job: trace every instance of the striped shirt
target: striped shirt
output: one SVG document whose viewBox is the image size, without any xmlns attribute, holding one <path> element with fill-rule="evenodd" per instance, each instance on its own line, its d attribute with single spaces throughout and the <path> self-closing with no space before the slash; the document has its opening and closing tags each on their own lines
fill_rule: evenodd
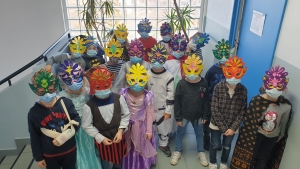
<svg viewBox="0 0 300 169">
<path fill-rule="evenodd" d="M 126 61 L 120 60 L 119 59 L 118 64 L 113 65 L 109 65 L 107 61 L 107 63 L 105 63 L 105 67 L 106 66 L 108 70 L 111 74 L 113 78 L 113 80 L 116 78 L 122 66 L 125 62 Z"/>
</svg>

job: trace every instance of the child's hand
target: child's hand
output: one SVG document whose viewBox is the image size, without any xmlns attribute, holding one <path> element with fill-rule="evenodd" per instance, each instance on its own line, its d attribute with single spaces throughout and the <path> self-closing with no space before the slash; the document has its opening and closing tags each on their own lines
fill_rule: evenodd
<svg viewBox="0 0 300 169">
<path fill-rule="evenodd" d="M 110 145 L 114 142 L 113 141 L 107 138 L 104 138 L 102 142 L 103 142 L 104 145 Z"/>
<path fill-rule="evenodd" d="M 147 139 L 150 140 L 152 138 L 152 134 L 146 134 Z"/>
<path fill-rule="evenodd" d="M 164 120 L 168 120 L 171 116 L 171 114 L 164 113 Z"/>
<path fill-rule="evenodd" d="M 228 129 L 224 134 L 224 135 L 229 136 L 233 135 L 234 133 L 235 132 L 231 129 Z"/>
<path fill-rule="evenodd" d="M 46 65 L 44 69 L 49 72 L 53 71 L 52 70 L 52 66 L 50 65 Z"/>
<path fill-rule="evenodd" d="M 40 168 L 46 168 L 46 164 L 45 160 L 41 160 L 43 161 L 38 161 L 37 164 Z"/>
<path fill-rule="evenodd" d="M 202 120 L 202 122 L 201 120 L 202 124 L 205 124 L 207 120 Z"/>
<path fill-rule="evenodd" d="M 113 141 L 114 143 L 118 143 L 122 140 L 123 130 L 124 129 L 119 129 L 119 130 L 115 136 Z"/>
<path fill-rule="evenodd" d="M 54 138 L 53 143 L 54 145 L 58 147 L 60 146 L 60 143 L 55 139 Z"/>
<path fill-rule="evenodd" d="M 182 122 L 177 122 L 178 127 L 179 126 L 183 126 Z"/>
</svg>

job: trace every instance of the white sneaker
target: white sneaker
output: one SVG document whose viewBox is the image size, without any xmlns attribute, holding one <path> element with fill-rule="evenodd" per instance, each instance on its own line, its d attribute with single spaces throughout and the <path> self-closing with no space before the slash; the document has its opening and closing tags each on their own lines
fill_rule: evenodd
<svg viewBox="0 0 300 169">
<path fill-rule="evenodd" d="M 220 165 L 220 169 L 228 169 L 227 164 L 221 163 Z"/>
<path fill-rule="evenodd" d="M 198 153 L 198 157 L 200 160 L 200 164 L 204 166 L 205 167 L 207 167 L 209 165 L 208 162 L 208 161 L 204 152 L 200 152 Z"/>
<path fill-rule="evenodd" d="M 176 151 L 174 152 L 173 152 L 170 162 L 171 165 L 177 165 L 179 160 L 181 157 L 181 152 Z"/>
<path fill-rule="evenodd" d="M 209 169 L 217 169 L 217 164 L 215 164 L 209 163 Z"/>
</svg>

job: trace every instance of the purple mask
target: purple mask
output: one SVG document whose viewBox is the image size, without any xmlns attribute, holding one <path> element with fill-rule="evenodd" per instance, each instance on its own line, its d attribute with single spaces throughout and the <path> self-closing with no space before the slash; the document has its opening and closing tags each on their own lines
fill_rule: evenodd
<svg viewBox="0 0 300 169">
<path fill-rule="evenodd" d="M 59 73 L 60 78 L 64 81 L 64 83 L 68 85 L 68 86 L 72 85 L 73 82 L 77 82 L 78 83 L 82 81 L 82 78 L 83 70 L 79 65 L 75 63 L 71 60 L 64 60 L 63 64 L 60 64 Z"/>
<path fill-rule="evenodd" d="M 144 53 L 144 48 L 142 42 L 141 42 L 137 39 L 133 39 L 135 40 L 131 40 L 131 42 L 128 47 L 128 52 L 129 56 L 136 56 L 140 58 L 143 57 L 145 52 Z"/>
<path fill-rule="evenodd" d="M 182 33 L 177 33 L 179 34 L 175 34 L 171 41 L 170 45 L 173 51 L 181 50 L 179 51 L 184 52 L 186 50 L 187 46 L 187 42 L 185 37 L 183 37 L 185 36 L 180 34 Z"/>
<path fill-rule="evenodd" d="M 165 24 L 164 22 L 160 28 L 160 32 L 161 36 L 165 36 L 171 34 L 172 32 L 172 28 L 169 23 L 165 22 Z"/>
<path fill-rule="evenodd" d="M 281 69 L 279 65 L 274 66 L 276 67 L 271 67 L 269 71 L 266 71 L 266 75 L 263 77 L 264 87 L 269 90 L 275 88 L 279 91 L 282 91 L 286 89 L 287 84 L 289 80 L 286 76 L 288 75 L 288 72 L 284 72 L 285 70 L 284 66 L 283 68 L 282 66 Z"/>
</svg>

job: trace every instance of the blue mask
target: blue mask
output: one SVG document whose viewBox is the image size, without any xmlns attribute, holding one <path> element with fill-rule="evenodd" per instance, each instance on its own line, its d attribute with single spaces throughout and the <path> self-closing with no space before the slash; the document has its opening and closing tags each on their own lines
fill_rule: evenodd
<svg viewBox="0 0 300 169">
<path fill-rule="evenodd" d="M 149 36 L 150 35 L 146 32 L 140 32 L 140 36 L 143 38 L 148 38 Z"/>
<path fill-rule="evenodd" d="M 142 62 L 142 58 L 140 58 L 136 56 L 130 56 L 130 60 L 133 64 L 140 63 Z"/>
<path fill-rule="evenodd" d="M 101 99 L 103 99 L 107 97 L 111 92 L 111 90 L 109 89 L 105 89 L 107 90 L 95 90 L 95 96 L 96 96 Z"/>
<path fill-rule="evenodd" d="M 40 100 L 44 102 L 48 102 L 46 103 L 53 101 L 53 100 L 56 95 L 55 91 L 54 93 L 51 94 L 49 93 L 44 94 L 46 95 L 40 96 Z"/>
<path fill-rule="evenodd" d="M 144 86 L 141 86 L 137 84 L 136 84 L 132 86 L 130 86 L 130 89 L 136 92 L 141 92 L 144 88 Z"/>
<path fill-rule="evenodd" d="M 156 69 L 159 69 L 163 67 L 163 65 L 162 64 L 158 62 L 153 62 L 155 63 L 151 63 L 152 67 Z"/>
<path fill-rule="evenodd" d="M 174 51 L 173 50 L 172 55 L 178 59 L 182 57 L 184 54 L 184 52 L 180 52 L 180 53 Z"/>
<path fill-rule="evenodd" d="M 169 39 L 171 39 L 169 35 L 165 35 L 167 36 L 162 36 L 163 40 L 163 41 L 167 42 L 171 40 Z"/>
<path fill-rule="evenodd" d="M 228 59 L 227 59 L 224 57 L 220 60 L 219 61 L 220 64 L 224 64 Z"/>
<path fill-rule="evenodd" d="M 237 79 L 233 77 L 229 79 L 227 78 L 226 77 L 226 82 L 231 85 L 234 86 L 238 84 L 238 82 L 239 84 L 241 80 L 239 79 Z"/>
<path fill-rule="evenodd" d="M 194 80 L 200 76 L 196 76 L 193 74 L 189 75 L 186 75 L 186 76 L 188 79 L 193 81 Z"/>
<path fill-rule="evenodd" d="M 77 52 L 75 53 L 73 53 L 74 58 L 77 58 L 81 57 L 81 54 Z"/>
<path fill-rule="evenodd" d="M 118 38 L 117 39 L 120 44 L 122 44 L 126 41 L 124 40 L 126 39 Z"/>
<path fill-rule="evenodd" d="M 68 86 L 69 89 L 75 91 L 79 90 L 83 85 L 83 81 L 82 81 L 78 83 L 77 82 L 73 82 L 72 85 Z"/>
<path fill-rule="evenodd" d="M 95 57 L 97 53 L 97 51 L 95 50 L 87 50 L 87 55 L 91 57 Z"/>
</svg>

